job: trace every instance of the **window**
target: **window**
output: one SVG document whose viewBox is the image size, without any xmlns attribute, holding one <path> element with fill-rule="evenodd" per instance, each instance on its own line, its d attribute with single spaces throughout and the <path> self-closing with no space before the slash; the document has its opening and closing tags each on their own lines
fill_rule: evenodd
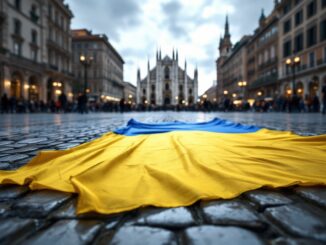
<svg viewBox="0 0 326 245">
<path fill-rule="evenodd" d="M 170 72 L 168 67 L 166 66 L 164 70 L 165 78 L 166 79 L 170 79 Z"/>
<path fill-rule="evenodd" d="M 291 40 L 288 41 L 283 44 L 283 56 L 286 57 L 290 55 L 291 55 L 291 45 L 292 47 L 291 42 Z"/>
<path fill-rule="evenodd" d="M 283 25 L 283 32 L 286 33 L 290 31 L 291 29 L 291 19 L 290 19 L 286 21 L 285 21 Z"/>
<path fill-rule="evenodd" d="M 302 50 L 303 48 L 303 43 L 304 39 L 303 37 L 303 33 L 299 34 L 295 37 L 295 52 L 298 52 Z"/>
<path fill-rule="evenodd" d="M 48 15 L 51 20 L 52 20 L 52 15 L 53 17 L 52 10 L 52 6 L 50 3 L 48 6 Z"/>
<path fill-rule="evenodd" d="M 37 60 L 37 50 L 35 49 L 31 49 L 31 59 L 36 62 Z"/>
<path fill-rule="evenodd" d="M 303 10 L 301 10 L 295 14 L 295 24 L 296 26 L 300 25 L 303 21 Z"/>
<path fill-rule="evenodd" d="M 275 46 L 271 46 L 270 51 L 272 61 L 274 59 L 276 55 L 275 50 Z"/>
<path fill-rule="evenodd" d="M 155 92 L 155 85 L 153 85 L 151 86 L 152 92 Z"/>
<path fill-rule="evenodd" d="M 15 0 L 15 8 L 20 11 L 21 9 L 21 0 Z"/>
<path fill-rule="evenodd" d="M 301 3 L 302 0 L 295 0 L 295 5 L 299 5 L 297 4 Z"/>
<path fill-rule="evenodd" d="M 192 93 L 192 89 L 190 87 L 189 92 L 190 96 Z"/>
<path fill-rule="evenodd" d="M 317 9 L 317 5 L 316 0 L 314 0 L 310 2 L 307 6 L 307 18 L 309 18 L 316 14 Z"/>
<path fill-rule="evenodd" d="M 309 53 L 309 65 L 310 67 L 314 67 L 315 65 L 315 54 L 316 53 L 313 52 Z"/>
<path fill-rule="evenodd" d="M 31 41 L 33 44 L 37 44 L 37 32 L 34 30 L 32 30 L 31 33 Z"/>
<path fill-rule="evenodd" d="M 326 0 L 321 0 L 322 9 L 323 8 L 325 8 L 326 6 Z"/>
<path fill-rule="evenodd" d="M 31 19 L 34 23 L 38 23 L 37 22 L 39 18 L 39 16 L 37 14 L 37 9 L 36 5 L 33 4 L 31 8 L 30 15 Z"/>
<path fill-rule="evenodd" d="M 326 19 L 324 20 L 320 23 L 320 41 L 322 41 L 326 40 Z"/>
<path fill-rule="evenodd" d="M 20 42 L 16 42 L 15 40 L 14 45 L 14 54 L 20 56 L 21 56 L 21 43 Z"/>
<path fill-rule="evenodd" d="M 179 91 L 183 91 L 183 85 L 179 85 Z"/>
<path fill-rule="evenodd" d="M 310 47 L 316 44 L 317 38 L 317 30 L 316 26 L 312 26 L 314 27 L 309 28 L 307 32 L 307 47 Z"/>
<path fill-rule="evenodd" d="M 284 6 L 283 10 L 283 14 L 285 15 L 290 11 L 291 7 L 291 2 L 289 2 Z"/>
<path fill-rule="evenodd" d="M 16 35 L 20 35 L 21 33 L 21 22 L 19 20 L 15 19 L 14 20 L 14 34 Z"/>
<path fill-rule="evenodd" d="M 143 89 L 143 94 L 145 97 L 146 93 L 146 89 Z"/>
<path fill-rule="evenodd" d="M 165 90 L 169 90 L 169 85 L 170 84 L 166 83 L 165 88 Z"/>
</svg>

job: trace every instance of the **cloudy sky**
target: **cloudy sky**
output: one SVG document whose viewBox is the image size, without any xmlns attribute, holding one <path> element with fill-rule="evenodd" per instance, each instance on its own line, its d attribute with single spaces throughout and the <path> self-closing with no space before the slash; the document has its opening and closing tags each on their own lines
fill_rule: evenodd
<svg viewBox="0 0 326 245">
<path fill-rule="evenodd" d="M 72 28 L 84 28 L 91 29 L 95 34 L 104 33 L 108 36 L 109 40 L 125 60 L 124 73 L 124 80 L 136 84 L 137 67 L 141 69 L 142 78 L 146 75 L 148 57 L 152 68 L 155 64 L 157 49 L 161 48 L 163 57 L 167 54 L 171 56 L 173 48 L 179 49 L 179 65 L 183 68 L 185 59 L 187 59 L 188 73 L 193 78 L 193 71 L 196 65 L 198 66 L 199 78 L 199 90 L 200 94 L 210 87 L 216 78 L 215 61 L 218 55 L 217 49 L 220 35 L 223 34 L 226 12 L 229 16 L 231 37 L 234 44 L 245 34 L 251 34 L 258 25 L 258 19 L 263 7 L 267 15 L 273 7 L 273 0 L 141 0 L 98 0 L 94 1 L 84 0 L 66 0 L 73 12 Z"/>
</svg>

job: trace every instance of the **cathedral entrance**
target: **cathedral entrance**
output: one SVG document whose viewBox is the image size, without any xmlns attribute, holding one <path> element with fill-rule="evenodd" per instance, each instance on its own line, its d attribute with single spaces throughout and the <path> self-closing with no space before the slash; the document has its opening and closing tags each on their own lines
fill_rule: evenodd
<svg viewBox="0 0 326 245">
<path fill-rule="evenodd" d="M 164 100 L 164 105 L 170 105 L 171 103 L 171 98 L 169 97 L 165 97 Z"/>
</svg>

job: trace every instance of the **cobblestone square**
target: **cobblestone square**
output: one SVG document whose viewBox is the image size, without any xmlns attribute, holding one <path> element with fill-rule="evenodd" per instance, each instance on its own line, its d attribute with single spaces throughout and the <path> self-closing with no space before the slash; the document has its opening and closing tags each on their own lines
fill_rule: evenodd
<svg viewBox="0 0 326 245">
<path fill-rule="evenodd" d="M 326 244 L 326 187 L 296 187 L 273 190 L 263 189 L 249 192 L 231 200 L 218 200 L 207 202 L 198 202 L 188 207 L 184 207 L 165 209 L 149 207 L 114 215 L 101 215 L 94 213 L 79 216 L 75 214 L 77 196 L 51 191 L 30 191 L 26 186 L 2 185 L 0 189 L 0 244 L 46 244 L 50 242 L 54 244 L 243 244 Z M 123 126 L 132 118 L 143 122 L 190 121 L 207 121 L 216 117 L 231 120 L 235 122 L 280 130 L 289 130 L 301 135 L 326 134 L 326 116 L 317 113 L 297 114 L 271 113 L 238 113 L 146 112 L 144 113 L 90 113 L 85 115 L 75 114 L 17 114 L 0 116 L 0 170 L 12 170 L 21 167 L 42 150 L 60 150 L 70 148 L 97 138 L 107 132 Z"/>
</svg>

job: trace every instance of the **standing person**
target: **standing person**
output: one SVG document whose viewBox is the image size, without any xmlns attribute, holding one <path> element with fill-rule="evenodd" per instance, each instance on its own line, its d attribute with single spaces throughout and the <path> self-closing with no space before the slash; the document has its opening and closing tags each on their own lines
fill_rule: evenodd
<svg viewBox="0 0 326 245">
<path fill-rule="evenodd" d="M 61 94 L 60 93 L 59 100 L 61 106 L 61 110 L 64 112 L 66 112 L 67 106 L 67 98 L 64 92 Z"/>
<path fill-rule="evenodd" d="M 1 99 L 1 113 L 8 113 L 9 111 L 9 100 L 6 93 L 4 93 Z"/>
<path fill-rule="evenodd" d="M 322 91 L 323 99 L 322 97 L 323 108 L 322 113 L 325 114 L 326 112 L 326 81 L 324 81 L 324 86 L 322 87 Z"/>
</svg>

